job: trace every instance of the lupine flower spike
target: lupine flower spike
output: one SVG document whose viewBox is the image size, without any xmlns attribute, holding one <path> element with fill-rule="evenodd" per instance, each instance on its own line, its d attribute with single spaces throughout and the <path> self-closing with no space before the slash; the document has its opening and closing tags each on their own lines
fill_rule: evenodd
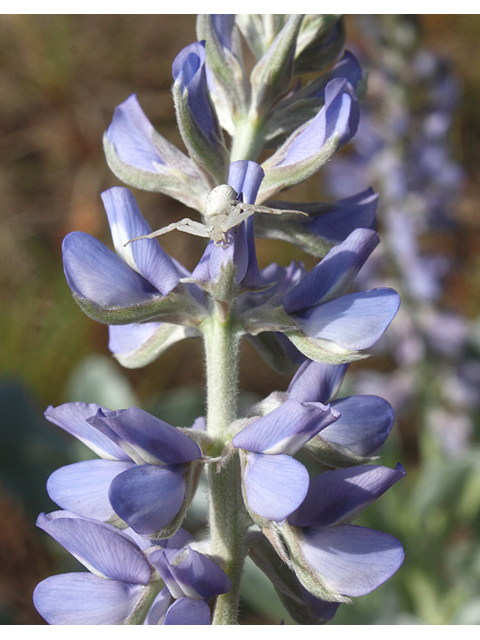
<svg viewBox="0 0 480 640">
<path fill-rule="evenodd" d="M 352 283 L 381 240 L 374 228 L 378 197 L 370 187 L 337 202 L 291 203 L 274 200 L 278 193 L 315 175 L 357 132 L 366 82 L 355 56 L 344 50 L 345 30 L 341 15 L 200 15 L 197 24 L 198 40 L 179 52 L 172 65 L 174 105 L 185 153 L 155 131 L 134 94 L 117 107 L 103 140 L 107 161 L 114 174 L 127 185 L 171 196 L 198 213 L 153 231 L 127 188 L 113 187 L 102 194 L 112 238 L 112 249 L 86 233 L 70 232 L 63 242 L 64 272 L 75 301 L 90 318 L 109 326 L 109 349 L 121 365 L 135 369 L 153 362 L 171 345 L 186 338 L 201 338 L 205 354 L 206 407 L 189 427 L 179 427 L 137 406 L 113 410 L 101 405 L 73 402 L 46 409 L 46 419 L 83 442 L 98 456 L 60 468 L 49 477 L 46 490 L 61 510 L 39 516 L 37 524 L 89 570 L 46 577 L 34 590 L 34 605 L 49 624 L 103 624 L 188 625 L 237 624 L 244 561 L 248 555 L 269 579 L 292 618 L 301 624 L 323 624 L 332 619 L 340 605 L 374 590 L 397 571 L 405 557 L 401 543 L 389 534 L 350 523 L 405 475 L 401 465 L 388 469 L 377 461 L 394 421 L 391 405 L 377 395 L 343 397 L 339 391 L 350 362 L 365 357 L 393 320 L 400 305 L 398 293 L 386 287 L 352 291 Z M 276 392 L 240 412 L 238 407 L 240 343 L 247 337 L 270 366 L 294 376 L 285 392 Z M 302 263 L 258 265 L 254 236 L 288 241 L 318 260 L 309 271 Z M 198 236 L 205 248 L 192 272 L 168 255 L 156 238 L 175 230 Z M 202 478 L 209 504 L 206 520 L 193 531 L 189 514 Z M 242 37 L 255 62 L 248 74 Z"/>
</svg>

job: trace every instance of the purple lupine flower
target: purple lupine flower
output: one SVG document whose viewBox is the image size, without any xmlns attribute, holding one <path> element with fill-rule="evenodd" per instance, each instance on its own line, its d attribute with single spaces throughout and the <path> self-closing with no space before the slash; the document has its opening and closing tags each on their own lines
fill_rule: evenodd
<svg viewBox="0 0 480 640">
<path fill-rule="evenodd" d="M 146 365 L 175 342 L 199 334 L 194 326 L 174 325 L 167 322 L 147 321 L 151 318 L 157 318 L 167 310 L 168 302 L 166 297 L 174 289 L 181 294 L 182 303 L 177 299 L 176 313 L 181 313 L 180 307 L 185 303 L 187 316 L 200 310 L 205 303 L 204 295 L 200 288 L 192 284 L 180 285 L 180 279 L 191 275 L 186 269 L 167 255 L 156 239 L 145 239 L 125 244 L 134 238 L 151 233 L 151 228 L 142 216 L 130 191 L 120 187 L 113 187 L 102 194 L 116 254 L 95 238 L 82 232 L 74 232 L 67 235 L 63 243 L 63 257 L 65 274 L 75 300 L 88 315 L 98 321 L 109 324 L 110 341 L 109 346 L 112 352 L 123 365 L 132 368 Z M 146 324 L 137 324 L 146 320 Z"/>
<path fill-rule="evenodd" d="M 110 525 L 64 511 L 59 511 L 46 515 L 41 513 L 36 524 L 54 538 L 82 563 L 92 573 L 82 572 L 69 573 L 50 576 L 38 584 L 34 591 L 33 598 L 36 609 L 50 625 L 93 625 L 122 624 L 133 612 L 148 590 L 151 573 L 151 568 L 141 549 L 130 536 Z"/>
<path fill-rule="evenodd" d="M 376 224 L 376 213 L 379 195 L 374 193 L 371 188 L 354 195 L 331 203 L 321 202 L 308 203 L 300 202 L 267 201 L 266 205 L 278 209 L 294 210 L 308 214 L 308 216 L 299 215 L 278 217 L 258 212 L 254 216 L 255 232 L 257 237 L 268 238 L 287 241 L 307 252 L 320 258 L 324 256 L 330 247 L 343 241 L 357 228 L 374 229 Z"/>
<path fill-rule="evenodd" d="M 223 128 L 232 136 L 235 132 L 235 126 L 232 116 L 245 113 L 248 107 L 248 100 L 249 88 L 243 62 L 242 46 L 234 14 L 198 14 L 196 27 L 199 40 L 205 40 L 207 63 L 205 68 L 209 94 L 215 106 L 216 113 Z"/>
<path fill-rule="evenodd" d="M 139 105 L 136 95 L 134 94 L 115 108 L 112 121 L 104 135 L 104 144 L 107 160 L 112 171 L 127 184 L 146 190 L 162 192 L 181 201 L 188 206 L 201 210 L 209 191 L 209 186 L 196 164 L 186 155 L 157 132 Z"/>
<path fill-rule="evenodd" d="M 212 144 L 216 144 L 219 137 L 221 137 L 217 118 L 209 97 L 208 90 L 205 65 L 206 61 L 205 41 L 193 43 L 185 47 L 176 57 L 172 65 L 172 74 L 182 93 L 186 93 L 189 108 L 193 118 L 204 135 Z"/>
<path fill-rule="evenodd" d="M 157 241 L 149 239 L 124 245 L 133 238 L 150 233 L 151 229 L 141 214 L 131 192 L 123 187 L 113 187 L 102 194 L 116 254 L 95 238 L 83 232 L 72 232 L 65 237 L 62 247 L 65 276 L 75 299 L 89 315 L 106 323 L 111 316 L 111 323 L 126 324 L 135 320 L 144 320 L 152 316 L 158 316 L 158 303 L 178 285 L 180 278 L 189 273 L 166 254 Z"/>
<path fill-rule="evenodd" d="M 84 461 L 60 468 L 51 475 L 47 484 L 49 495 L 59 506 L 84 516 L 107 521 L 119 516 L 137 533 L 151 535 L 170 524 L 184 507 L 193 488 L 189 463 L 201 457 L 201 451 L 197 444 L 183 432 L 138 408 L 116 411 L 110 411 L 98 405 L 79 403 L 68 403 L 55 408 L 49 407 L 45 413 L 47 419 L 56 424 L 82 441 L 104 459 Z"/>
<path fill-rule="evenodd" d="M 182 549 L 163 549 L 150 554 L 150 562 L 156 567 L 169 590 L 175 598 L 187 597 L 196 600 L 206 600 L 217 595 L 228 592 L 231 588 L 231 580 L 223 570 L 210 558 L 187 546 Z"/>
<path fill-rule="evenodd" d="M 320 576 L 320 581 L 341 596 L 360 596 L 371 592 L 394 574 L 402 564 L 405 552 L 399 541 L 389 534 L 350 524 L 359 514 L 395 483 L 406 474 L 403 468 L 399 463 L 395 469 L 374 465 L 360 466 L 324 472 L 311 480 L 307 495 L 301 506 L 288 517 L 288 525 L 293 528 L 291 552 L 295 554 L 296 562 L 303 563 Z"/>
<path fill-rule="evenodd" d="M 165 549 L 153 552 L 149 557 L 150 561 L 157 570 L 165 583 L 168 594 L 163 590 L 154 604 L 147 620 L 147 624 L 211 624 L 209 602 L 213 597 L 228 592 L 232 585 L 230 577 L 211 559 L 188 546 L 182 549 Z"/>
<path fill-rule="evenodd" d="M 331 249 L 324 258 L 291 289 L 282 299 L 282 303 L 287 313 L 297 313 L 312 306 L 324 304 L 336 298 L 343 293 L 353 280 L 369 256 L 379 243 L 379 237 L 375 231 L 366 229 L 355 229 L 345 241 Z"/>
<path fill-rule="evenodd" d="M 381 288 L 344 295 L 343 294 L 378 243 L 378 236 L 375 231 L 368 229 L 355 229 L 344 242 L 332 248 L 329 253 L 307 274 L 302 265 L 292 264 L 288 270 L 277 267 L 264 270 L 261 275 L 265 280 L 268 275 L 280 276 L 277 286 L 264 293 L 250 295 L 247 299 L 249 307 L 245 312 L 243 320 L 245 328 L 254 335 L 263 330 L 276 330 L 275 326 L 294 342 L 299 349 L 319 348 L 323 354 L 318 356 L 338 365 L 346 357 L 355 358 L 355 352 L 372 346 L 382 335 L 398 311 L 400 300 L 396 292 L 388 288 Z M 293 322 L 289 327 L 284 311 L 292 318 Z"/>
<path fill-rule="evenodd" d="M 233 437 L 232 445 L 240 450 L 243 465 L 245 498 L 250 511 L 265 519 L 281 522 L 301 504 L 308 490 L 309 476 L 305 467 L 292 457 L 301 447 L 318 433 L 339 418 L 339 414 L 328 406 L 317 403 L 301 403 L 292 398 L 275 410 L 266 415 L 251 422 Z"/>
<path fill-rule="evenodd" d="M 375 454 L 385 441 L 389 434 L 394 422 L 394 413 L 390 404 L 381 397 L 372 395 L 352 396 L 334 399 L 339 389 L 349 364 L 335 365 L 307 361 L 302 364 L 293 378 L 287 390 L 286 397 L 295 399 L 301 402 L 319 402 L 324 404 L 331 403 L 331 407 L 340 414 L 339 419 L 333 424 L 325 428 L 314 440 L 318 438 L 324 441 L 334 448 L 346 449 L 357 456 L 369 456 Z"/>
<path fill-rule="evenodd" d="M 325 86 L 325 103 L 316 116 L 297 129 L 275 153 L 262 164 L 266 176 L 259 193 L 259 201 L 263 202 L 282 189 L 298 184 L 317 172 L 336 150 L 347 143 L 355 134 L 359 121 L 359 106 L 355 90 L 345 78 L 334 78 Z"/>
<path fill-rule="evenodd" d="M 343 349 L 356 351 L 370 347 L 380 338 L 398 311 L 400 300 L 398 295 L 393 289 L 381 288 L 341 295 L 357 274 L 359 270 L 378 243 L 378 235 L 373 230 L 357 229 L 351 233 L 344 242 L 336 246 L 295 286 L 281 300 L 284 310 L 297 320 L 303 333 L 308 337 L 332 343 Z"/>
<path fill-rule="evenodd" d="M 225 178 L 225 174 L 228 164 L 228 153 L 224 143 L 223 134 L 210 96 L 207 82 L 205 41 L 191 43 L 178 54 L 173 63 L 172 70 L 174 80 L 173 91 L 177 121 L 182 138 L 188 150 L 190 156 L 201 169 L 205 175 L 209 173 L 209 178 L 212 188 L 216 182 L 222 184 Z"/>
</svg>

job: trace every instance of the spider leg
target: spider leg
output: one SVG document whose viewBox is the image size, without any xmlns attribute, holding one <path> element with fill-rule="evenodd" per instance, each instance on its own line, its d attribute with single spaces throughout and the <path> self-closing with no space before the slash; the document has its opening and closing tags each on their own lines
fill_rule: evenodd
<svg viewBox="0 0 480 640">
<path fill-rule="evenodd" d="M 308 217 L 308 214 L 304 212 L 296 210 L 280 209 L 271 208 L 266 206 L 258 205 L 252 205 L 255 212 L 262 213 L 277 215 L 286 214 L 296 214 L 306 216 Z"/>
<path fill-rule="evenodd" d="M 171 232 L 169 231 L 177 230 L 201 237 L 209 237 L 205 227 L 202 223 L 184 217 L 184 219 L 153 232 L 149 234 L 133 238 L 126 242 L 124 246 L 125 246 L 131 242 L 143 239 L 149 239 Z"/>
<path fill-rule="evenodd" d="M 238 225 L 252 215 L 255 211 L 254 206 L 249 204 L 237 203 L 230 211 L 222 226 L 223 230 L 226 231 Z"/>
</svg>

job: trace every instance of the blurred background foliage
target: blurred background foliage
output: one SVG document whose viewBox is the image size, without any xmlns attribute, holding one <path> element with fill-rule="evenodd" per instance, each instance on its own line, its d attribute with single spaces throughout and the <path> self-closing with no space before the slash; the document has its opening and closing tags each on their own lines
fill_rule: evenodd
<svg viewBox="0 0 480 640">
<path fill-rule="evenodd" d="M 77 564 L 33 526 L 38 512 L 55 510 L 45 490 L 46 479 L 55 468 L 88 456 L 87 449 L 43 419 L 44 408 L 68 401 L 98 402 L 112 409 L 138 404 L 176 425 L 188 426 L 203 410 L 203 358 L 200 344 L 194 340 L 182 341 L 144 370 L 122 370 L 107 350 L 107 328 L 88 319 L 74 303 L 62 271 L 61 242 L 66 233 L 79 229 L 110 243 L 108 227 L 99 196 L 101 191 L 119 183 L 103 160 L 102 137 L 116 105 L 135 92 L 155 127 L 181 148 L 170 91 L 172 59 L 195 38 L 195 15 L 4 15 L 0 17 L 0 509 L 0 622 L 4 624 L 44 624 L 31 603 L 32 588 L 45 576 L 77 568 Z M 425 405 L 418 399 L 400 414 L 380 460 L 391 467 L 402 461 L 408 476 L 368 509 L 356 522 L 392 533 L 403 542 L 407 555 L 403 567 L 388 583 L 350 606 L 342 605 L 331 624 L 480 624 L 480 475 L 479 416 L 475 401 L 468 408 L 469 426 L 466 443 L 452 456 L 428 426 Z M 448 135 L 454 160 L 463 167 L 462 183 L 449 214 L 456 224 L 422 237 L 423 248 L 446 255 L 453 266 L 443 280 L 442 306 L 466 318 L 473 333 L 468 346 L 470 362 L 480 357 L 480 15 L 422 15 L 414 17 L 419 45 L 446 59 L 462 90 Z M 268 581 L 249 563 L 243 590 L 243 622 L 250 624 L 290 623 Z M 242 355 L 242 385 L 244 402 L 287 387 L 289 379 L 271 371 L 245 343 Z M 134 191 L 141 210 L 154 229 L 184 217 L 183 206 L 163 195 Z M 161 239 L 165 249 L 191 270 L 203 252 L 204 242 L 186 234 L 172 233 Z M 275 261 L 285 265 L 297 257 L 312 267 L 311 260 L 279 242 L 258 241 L 260 266 Z M 286 195 L 286 199 L 331 199 L 321 175 Z M 369 49 L 356 17 L 347 16 L 347 43 L 361 52 Z M 369 369 L 389 373 L 394 365 L 383 353 L 376 353 L 366 362 Z M 203 504 L 201 491 L 189 521 L 193 529 L 201 528 Z M 428 378 L 438 361 L 425 362 L 424 389 L 436 393 Z M 366 364 L 352 365 L 352 373 Z M 473 393 L 480 397 L 480 388 L 473 386 Z"/>
</svg>

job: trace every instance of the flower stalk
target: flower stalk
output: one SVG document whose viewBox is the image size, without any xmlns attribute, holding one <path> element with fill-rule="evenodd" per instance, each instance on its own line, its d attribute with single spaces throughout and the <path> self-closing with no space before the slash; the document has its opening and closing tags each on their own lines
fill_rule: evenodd
<svg viewBox="0 0 480 640">
<path fill-rule="evenodd" d="M 246 536 L 250 520 L 246 512 L 242 497 L 240 461 L 238 451 L 232 454 L 222 464 L 208 466 L 207 471 L 209 494 L 209 524 L 212 555 L 223 559 L 223 568 L 232 581 L 232 587 L 229 592 L 218 596 L 212 624 L 237 624 L 241 576 L 246 552 Z M 238 367 L 238 348 L 239 336 L 234 324 L 227 304 L 214 301 L 212 314 L 203 324 L 203 330 L 206 365 L 207 393 L 207 415 L 206 426 L 208 435 L 213 439 L 220 454 L 230 441 L 229 427 L 237 417 Z"/>
</svg>

